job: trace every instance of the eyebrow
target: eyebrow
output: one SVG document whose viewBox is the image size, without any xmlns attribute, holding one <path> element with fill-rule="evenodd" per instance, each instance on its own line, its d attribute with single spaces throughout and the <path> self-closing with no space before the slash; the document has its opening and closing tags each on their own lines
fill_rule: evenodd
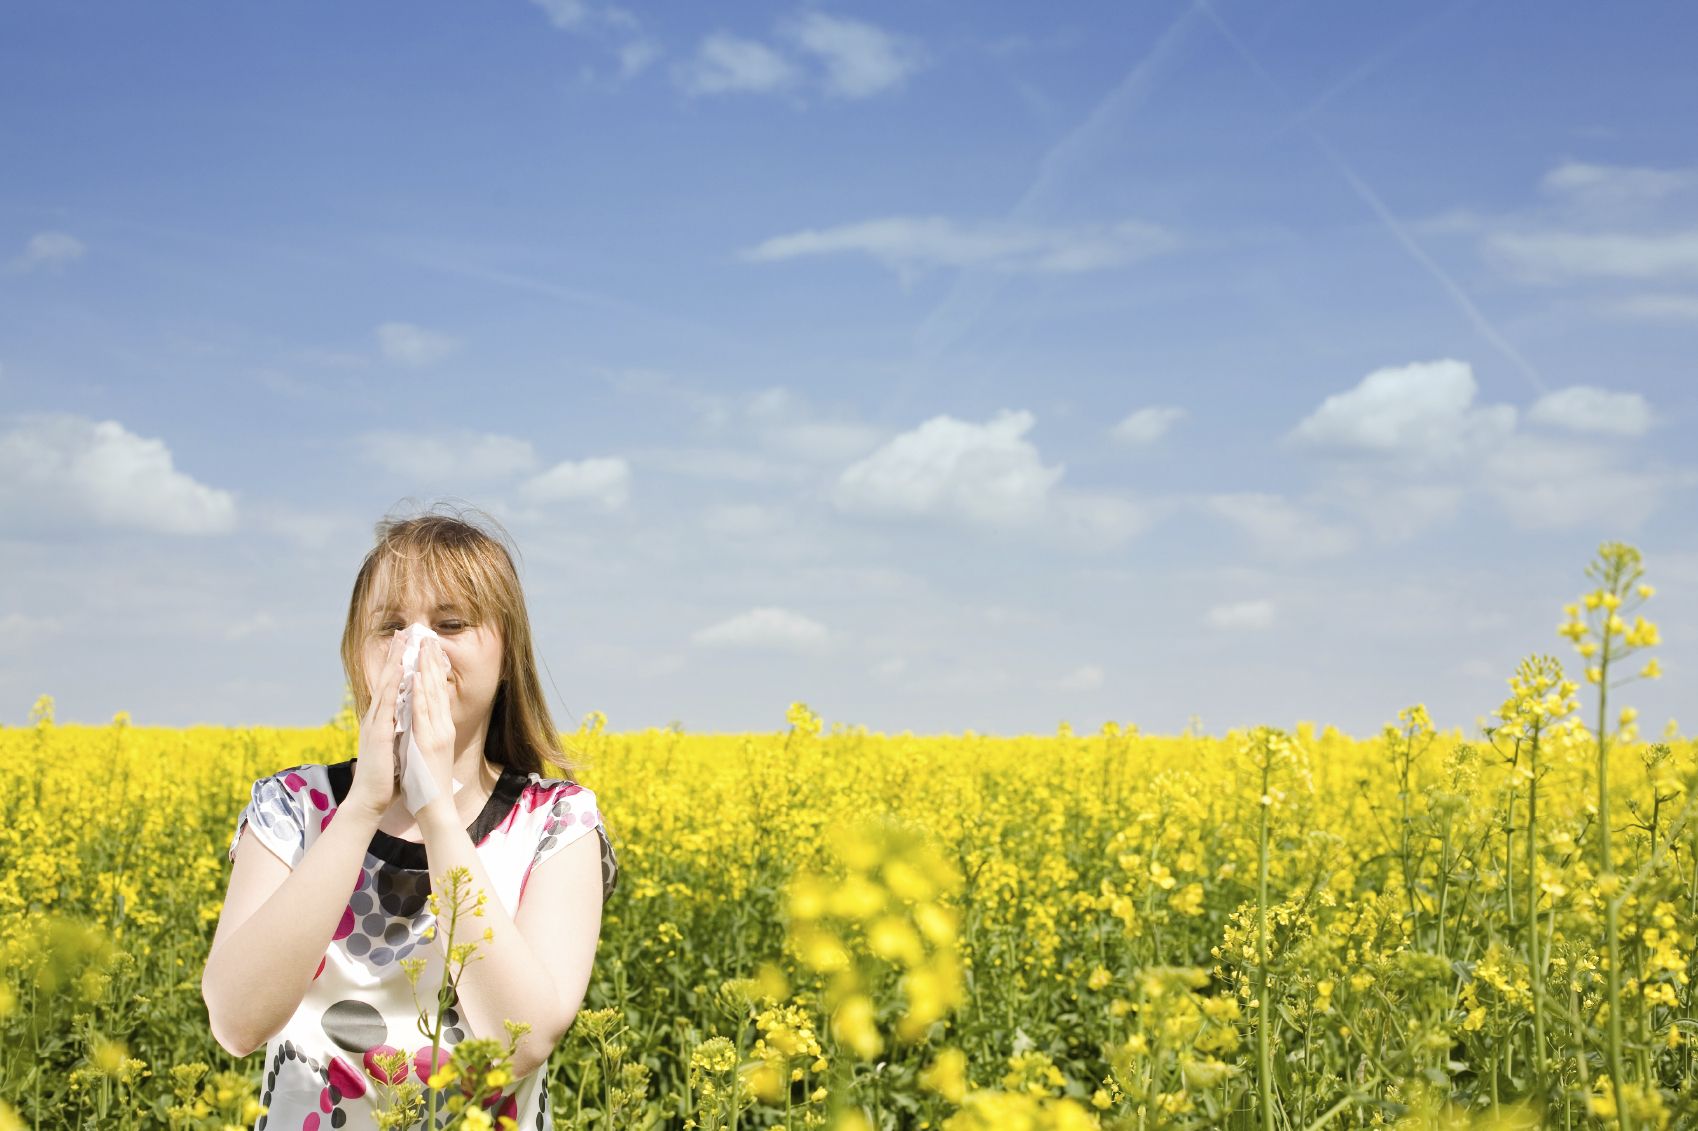
<svg viewBox="0 0 1698 1131">
<path fill-rule="evenodd" d="M 435 611 L 439 612 L 448 611 L 461 611 L 461 607 L 457 603 L 451 602 L 443 602 L 438 605 Z M 379 610 L 378 615 L 388 615 L 400 613 L 402 610 L 392 607 Z"/>
</svg>

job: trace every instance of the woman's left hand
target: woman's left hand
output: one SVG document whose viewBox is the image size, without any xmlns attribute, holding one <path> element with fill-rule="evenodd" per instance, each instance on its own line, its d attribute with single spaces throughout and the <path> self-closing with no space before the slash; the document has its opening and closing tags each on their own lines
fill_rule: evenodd
<svg viewBox="0 0 1698 1131">
<path fill-rule="evenodd" d="M 448 665 L 439 642 L 427 636 L 421 642 L 418 666 L 412 690 L 412 731 L 427 769 L 436 785 L 439 798 L 447 798 L 450 809 L 454 806 L 453 770 L 456 736 L 447 677 Z"/>
</svg>

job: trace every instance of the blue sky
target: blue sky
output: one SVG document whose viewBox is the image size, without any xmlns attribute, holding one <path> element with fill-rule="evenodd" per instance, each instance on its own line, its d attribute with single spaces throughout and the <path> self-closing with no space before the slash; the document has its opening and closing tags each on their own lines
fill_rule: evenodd
<svg viewBox="0 0 1698 1131">
<path fill-rule="evenodd" d="M 10 4 L 0 15 L 0 118 L 9 157 L 0 187 L 0 721 L 17 726 L 46 692 L 65 721 L 313 725 L 336 712 L 343 683 L 336 647 L 354 573 L 383 514 L 455 499 L 496 515 L 517 542 L 542 661 L 562 729 L 599 708 L 612 728 L 781 729 L 789 702 L 886 732 L 1042 732 L 1115 720 L 1158 733 L 1310 720 L 1369 735 L 1414 701 L 1466 732 L 1501 703 L 1518 658 L 1546 651 L 1581 673 L 1557 626 L 1600 542 L 1620 538 L 1644 551 L 1665 678 L 1614 692 L 1652 735 L 1689 703 L 1698 661 L 1698 463 L 1686 441 L 1698 416 L 1698 84 L 1689 67 L 1698 9 L 1489 3 L 787 4 L 615 6 L 586 0 L 505 0 L 484 4 Z"/>
</svg>

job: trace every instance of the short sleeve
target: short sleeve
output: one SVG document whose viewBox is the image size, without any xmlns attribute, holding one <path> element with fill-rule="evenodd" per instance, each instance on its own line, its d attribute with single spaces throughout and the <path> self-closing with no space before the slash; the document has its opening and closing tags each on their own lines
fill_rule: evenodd
<svg viewBox="0 0 1698 1131">
<path fill-rule="evenodd" d="M 228 850 L 228 860 L 234 861 L 243 828 L 249 825 L 264 845 L 293 869 L 305 851 L 305 817 L 298 792 L 287 787 L 285 772 L 258 779 L 253 783 L 250 802 L 241 810 Z"/>
<path fill-rule="evenodd" d="M 593 831 L 599 838 L 604 900 L 611 896 L 618 883 L 618 863 L 605 827 L 594 792 L 573 782 L 558 787 L 541 828 L 541 836 L 534 853 L 531 865 L 532 869 L 570 844 Z"/>
</svg>

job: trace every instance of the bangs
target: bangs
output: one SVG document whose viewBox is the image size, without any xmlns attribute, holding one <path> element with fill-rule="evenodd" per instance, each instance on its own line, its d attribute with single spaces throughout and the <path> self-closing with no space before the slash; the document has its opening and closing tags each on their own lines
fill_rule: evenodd
<svg viewBox="0 0 1698 1131">
<path fill-rule="evenodd" d="M 478 587 L 475 577 L 455 555 L 425 554 L 416 557 L 393 553 L 385 556 L 374 571 L 365 603 L 365 616 L 368 629 L 375 632 L 391 621 L 404 616 L 410 610 L 429 604 L 425 619 L 432 620 L 439 614 L 452 613 L 474 626 L 484 620 L 486 611 L 477 600 Z"/>
</svg>

